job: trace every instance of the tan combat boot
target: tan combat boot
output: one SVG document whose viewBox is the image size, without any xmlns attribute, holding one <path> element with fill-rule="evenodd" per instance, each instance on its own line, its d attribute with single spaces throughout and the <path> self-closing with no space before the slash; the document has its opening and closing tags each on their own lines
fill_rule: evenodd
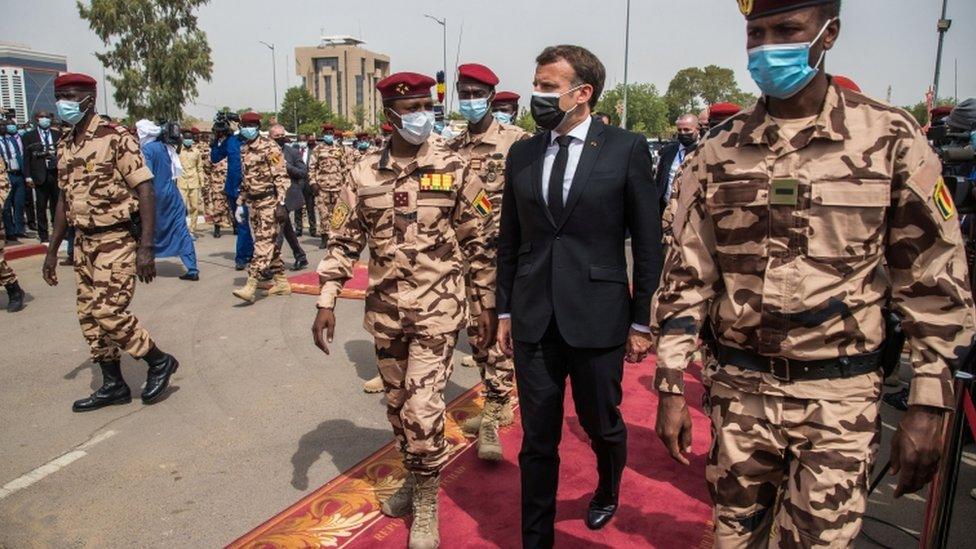
<svg viewBox="0 0 976 549">
<path fill-rule="evenodd" d="M 479 413 L 465 420 L 461 425 L 462 431 L 467 434 L 472 435 L 479 433 L 483 415 Z M 506 426 L 512 424 L 514 420 L 514 415 L 511 398 L 503 404 L 499 413 L 499 426 Z"/>
<path fill-rule="evenodd" d="M 378 375 L 373 378 L 363 383 L 363 388 L 364 392 L 372 394 L 384 392 L 384 386 L 383 381 L 381 376 Z"/>
<path fill-rule="evenodd" d="M 413 508 L 413 520 L 410 530 L 408 549 L 437 549 L 439 544 L 438 502 L 439 475 L 417 475 L 412 504 Z"/>
<path fill-rule="evenodd" d="M 290 284 L 284 274 L 275 274 L 273 281 L 273 285 L 268 289 L 267 294 L 269 295 L 287 295 L 292 294 Z"/>
<path fill-rule="evenodd" d="M 399 518 L 411 513 L 416 480 L 414 475 L 408 472 L 407 476 L 399 489 L 389 498 L 381 504 L 381 512 L 385 515 L 392 518 Z"/>
<path fill-rule="evenodd" d="M 249 276 L 244 286 L 233 291 L 233 295 L 238 298 L 251 303 L 255 302 L 258 283 L 258 279 Z"/>
<path fill-rule="evenodd" d="M 503 459 L 502 448 L 498 434 L 499 422 L 499 417 L 502 405 L 496 402 L 487 402 L 482 414 L 482 419 L 478 433 L 478 458 L 490 461 L 499 461 Z"/>
<path fill-rule="evenodd" d="M 473 356 L 470 355 L 462 357 L 461 364 L 464 367 L 476 367 L 477 365 L 475 360 Z"/>
</svg>

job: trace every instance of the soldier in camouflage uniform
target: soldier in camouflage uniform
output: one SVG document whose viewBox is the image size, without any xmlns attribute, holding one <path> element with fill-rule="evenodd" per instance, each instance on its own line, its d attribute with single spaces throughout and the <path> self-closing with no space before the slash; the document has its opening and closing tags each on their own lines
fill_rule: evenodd
<svg viewBox="0 0 976 549">
<path fill-rule="evenodd" d="M 210 162 L 210 170 L 209 189 L 211 204 L 211 217 L 214 225 L 213 234 L 215 238 L 221 238 L 221 228 L 224 226 L 230 226 L 236 235 L 236 225 L 230 217 L 231 212 L 225 188 L 228 172 L 228 163 L 226 159 L 216 163 Z M 206 145 L 209 155 L 209 144 Z"/>
<path fill-rule="evenodd" d="M 468 130 L 450 142 L 450 147 L 468 162 L 471 175 L 480 179 L 492 204 L 493 220 L 486 238 L 492 247 L 497 239 L 504 182 L 504 170 L 507 154 L 512 144 L 530 136 L 518 126 L 502 125 L 489 112 L 499 79 L 489 68 L 479 64 L 463 64 L 458 67 L 457 89 L 461 115 L 468 119 Z M 514 368 L 512 359 L 503 355 L 494 342 L 484 347 L 472 345 L 472 362 L 478 366 L 485 389 L 485 402 L 483 413 L 467 420 L 461 427 L 468 433 L 478 433 L 478 454 L 481 459 L 502 460 L 502 449 L 498 434 L 499 425 L 509 425 L 513 420 L 511 396 L 514 390 Z M 477 299 L 470 293 L 471 287 L 469 283 L 469 311 L 471 319 L 468 326 L 468 335 L 474 335 L 477 329 L 476 320 L 480 314 Z"/>
<path fill-rule="evenodd" d="M 651 307 L 659 348 L 655 385 L 660 394 L 656 429 L 673 458 L 686 464 L 692 423 L 683 397 L 684 373 L 706 315 L 716 336 L 717 366 L 704 371 L 713 438 L 705 472 L 713 501 L 716 547 L 848 547 L 859 532 L 869 477 L 881 435 L 878 412 L 881 377 L 879 353 L 884 338 L 883 305 L 890 294 L 892 308 L 901 315 L 915 372 L 909 405 L 892 442 L 893 473 L 898 475 L 895 497 L 921 489 L 938 466 L 944 412 L 953 406 L 951 368 L 970 344 L 974 333 L 973 306 L 957 215 L 940 176 L 941 165 L 915 120 L 907 113 L 831 83 L 820 64 L 839 34 L 839 3 L 833 0 L 754 1 L 738 3 L 746 15 L 751 73 L 765 96 L 756 105 L 727 120 L 688 160 L 677 180 L 672 235 L 661 286 Z M 767 55 L 784 60 L 779 44 L 812 43 L 793 63 L 770 63 Z M 797 80 L 786 78 L 779 70 L 809 75 Z M 889 276 L 876 276 L 884 263 Z"/>
<path fill-rule="evenodd" d="M 259 277 L 266 271 L 273 275 L 273 283 L 267 295 L 287 295 L 291 293 L 290 284 L 284 274 L 284 266 L 280 256 L 280 249 L 275 245 L 280 225 L 288 219 L 284 203 L 287 189 L 290 184 L 280 146 L 269 138 L 260 134 L 261 117 L 257 112 L 248 112 L 241 116 L 241 142 L 242 180 L 236 215 L 241 224 L 246 205 L 254 241 L 254 255 L 248 267 L 248 277 L 244 286 L 233 292 L 236 297 L 251 303 L 255 301 Z"/>
<path fill-rule="evenodd" d="M 203 214 L 210 219 L 214 223 L 215 233 L 217 228 L 215 213 L 213 209 L 211 187 L 213 166 L 210 160 L 209 138 L 195 127 L 189 130 L 194 140 L 193 149 L 199 153 L 201 158 L 202 178 L 200 192 L 203 205 Z"/>
<path fill-rule="evenodd" d="M 132 401 L 130 391 L 120 372 L 120 349 L 148 363 L 148 375 L 141 399 L 147 405 L 161 397 L 179 364 L 174 357 L 160 350 L 134 316 L 127 310 L 133 296 L 137 277 L 148 284 L 155 276 L 153 236 L 155 219 L 152 174 L 144 164 L 138 142 L 125 128 L 106 122 L 94 112 L 96 81 L 87 75 L 68 73 L 57 77 L 54 82 L 59 118 L 74 127 L 62 137 L 58 147 L 58 174 L 60 191 L 51 241 L 43 267 L 43 276 L 48 285 L 57 285 L 57 253 L 69 223 L 75 229 L 74 266 L 77 289 L 77 311 L 83 334 L 89 345 L 92 361 L 100 366 L 104 384 L 90 396 L 74 403 L 73 411 L 80 412 Z"/>
<path fill-rule="evenodd" d="M 21 288 L 14 272 L 9 266 L 4 258 L 4 251 L 5 237 L 3 224 L 0 222 L 0 282 L 6 289 L 8 296 L 7 312 L 18 312 L 24 308 L 24 300 L 25 294 Z M 4 204 L 11 188 L 6 163 L 0 155 L 0 198 L 0 204 Z"/>
<path fill-rule="evenodd" d="M 342 144 L 342 134 L 334 132 L 334 127 L 330 124 L 325 124 L 322 128 L 325 133 L 325 140 L 313 150 L 309 163 L 309 170 L 312 188 L 315 193 L 316 212 L 321 240 L 319 249 L 324 249 L 328 241 L 328 223 L 337 200 L 340 189 L 346 172 L 345 155 Z"/>
<path fill-rule="evenodd" d="M 386 148 L 367 156 L 353 168 L 330 219 L 332 234 L 326 254 L 318 268 L 322 287 L 313 334 L 316 343 L 326 354 L 335 329 L 334 309 L 336 298 L 364 247 L 369 246 L 369 279 L 364 327 L 373 336 L 387 400 L 387 414 L 403 455 L 408 476 L 401 488 L 381 506 L 386 515 L 398 517 L 413 512 L 410 548 L 438 547 L 437 498 L 439 475 L 451 452 L 444 435 L 445 418 L 444 390 L 452 370 L 452 356 L 458 332 L 468 320 L 463 273 L 467 263 L 474 294 L 482 309 L 477 342 L 490 341 L 494 331 L 494 257 L 485 240 L 485 224 L 491 222 L 491 204 L 478 177 L 469 177 L 465 161 L 450 150 L 444 140 L 431 134 L 434 119 L 430 92 L 435 80 L 415 73 L 397 73 L 377 83 L 388 116 L 398 124 L 398 132 Z"/>
</svg>

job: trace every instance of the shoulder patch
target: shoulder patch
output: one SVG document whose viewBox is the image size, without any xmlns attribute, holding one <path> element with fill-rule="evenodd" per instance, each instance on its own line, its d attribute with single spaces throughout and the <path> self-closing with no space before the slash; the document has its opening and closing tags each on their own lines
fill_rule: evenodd
<svg viewBox="0 0 976 549">
<path fill-rule="evenodd" d="M 333 230 L 339 230 L 345 222 L 350 212 L 350 206 L 341 200 L 335 205 L 330 218 L 330 225 Z"/>
<path fill-rule="evenodd" d="M 277 151 L 273 151 L 269 156 L 271 163 L 276 164 L 283 164 L 284 160 L 281 152 Z"/>
<path fill-rule="evenodd" d="M 937 209 L 944 220 L 948 220 L 954 216 L 955 212 L 954 204 L 950 193 L 944 182 L 944 179 L 940 176 L 934 189 L 933 198 Z"/>
<path fill-rule="evenodd" d="M 493 208 L 489 198 L 484 190 L 481 190 L 472 203 L 473 210 L 482 218 L 488 217 L 492 212 Z"/>
</svg>

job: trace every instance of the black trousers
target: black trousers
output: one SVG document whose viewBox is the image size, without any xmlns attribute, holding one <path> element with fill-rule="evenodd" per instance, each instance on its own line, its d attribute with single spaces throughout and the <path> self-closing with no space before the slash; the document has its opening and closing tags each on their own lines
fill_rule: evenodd
<svg viewBox="0 0 976 549">
<path fill-rule="evenodd" d="M 316 219 L 315 194 L 307 180 L 301 186 L 304 202 L 304 209 L 308 216 L 310 233 L 316 232 Z M 299 207 L 294 210 L 295 227 L 301 230 L 302 224 L 303 208 Z"/>
<path fill-rule="evenodd" d="M 296 261 L 307 259 L 306 254 L 302 248 L 295 231 L 290 220 L 286 217 L 276 239 L 276 246 L 280 252 L 283 240 L 287 240 L 289 246 Z"/>
<path fill-rule="evenodd" d="M 570 379 L 575 409 L 597 459 L 598 480 L 595 497 L 605 503 L 617 502 L 621 477 L 626 461 L 626 427 L 619 411 L 622 394 L 621 384 L 623 372 L 624 346 L 601 349 L 577 348 L 568 345 L 560 334 L 555 320 L 551 320 L 547 331 L 538 343 L 514 342 L 514 362 L 524 436 L 520 453 L 522 538 L 523 548 L 530 549 L 552 547 L 554 542 L 554 525 L 560 458 L 557 450 L 561 439 L 566 377 Z"/>
<path fill-rule="evenodd" d="M 50 234 L 49 227 L 53 227 L 59 192 L 57 181 L 57 171 L 49 169 L 45 171 L 45 177 L 44 181 L 34 180 L 35 212 L 38 236 L 42 240 L 48 239 Z M 48 213 L 50 216 L 50 224 L 48 220 Z"/>
</svg>

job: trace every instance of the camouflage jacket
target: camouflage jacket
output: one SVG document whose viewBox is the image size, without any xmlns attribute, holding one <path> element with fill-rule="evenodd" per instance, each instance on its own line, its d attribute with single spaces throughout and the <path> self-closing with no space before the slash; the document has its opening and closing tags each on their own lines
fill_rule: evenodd
<svg viewBox="0 0 976 549">
<path fill-rule="evenodd" d="M 353 266 L 365 245 L 369 245 L 369 288 L 367 292 L 364 326 L 374 337 L 391 338 L 401 334 L 428 336 L 454 332 L 466 324 L 467 314 L 463 270 L 465 262 L 469 263 L 473 296 L 484 309 L 494 308 L 494 253 L 486 245 L 485 224 L 491 223 L 491 204 L 478 178 L 470 177 L 465 162 L 450 150 L 442 138 L 434 136 L 421 146 L 416 158 L 404 164 L 390 155 L 388 148 L 367 156 L 352 169 L 349 180 L 343 185 L 330 221 L 331 233 L 326 255 L 317 268 L 322 286 L 318 307 L 332 308 L 343 285 L 352 275 Z"/>
<path fill-rule="evenodd" d="M 238 198 L 238 205 L 246 204 L 252 207 L 260 207 L 271 206 L 284 201 L 287 190 L 290 184 L 282 151 L 279 145 L 268 137 L 260 135 L 251 142 L 242 139 L 241 144 L 242 174 L 241 192 Z M 251 197 L 265 195 L 267 197 L 256 199 Z"/>
<path fill-rule="evenodd" d="M 226 159 L 216 163 L 209 162 L 210 170 L 210 181 L 211 187 L 222 192 L 223 192 L 227 177 L 228 171 L 228 163 Z"/>
<path fill-rule="evenodd" d="M 11 188 L 11 186 L 7 166 L 5 161 L 0 155 L 0 172 L 0 204 L 4 204 Z"/>
<path fill-rule="evenodd" d="M 83 133 L 82 142 L 76 146 L 72 132 L 67 132 L 58 143 L 58 185 L 64 195 L 68 225 L 83 228 L 91 228 L 109 226 L 129 221 L 138 208 L 138 201 L 134 190 L 139 184 L 152 181 L 153 175 L 145 163 L 137 140 L 125 128 L 108 122 L 95 115 L 85 128 L 78 127 L 74 130 Z"/>
<path fill-rule="evenodd" d="M 318 186 L 319 190 L 336 191 L 340 189 L 347 171 L 346 164 L 346 156 L 341 145 L 326 145 L 320 144 L 313 149 L 309 166 L 311 184 Z"/>
<path fill-rule="evenodd" d="M 531 137 L 528 133 L 516 126 L 504 125 L 493 119 L 490 126 L 483 134 L 473 135 L 469 132 L 464 132 L 449 142 L 449 146 L 469 163 L 469 169 L 473 176 L 480 178 L 492 204 L 493 210 L 494 231 L 497 232 L 500 221 L 502 196 L 505 182 L 504 177 L 506 159 L 512 143 Z"/>
<path fill-rule="evenodd" d="M 192 148 L 200 154 L 200 164 L 202 169 L 204 186 L 208 183 L 211 175 L 212 165 L 210 161 L 210 149 L 209 144 L 202 142 L 196 142 Z"/>
<path fill-rule="evenodd" d="M 705 141 L 679 174 L 673 206 L 672 246 L 668 249 L 661 285 L 652 304 L 652 328 L 658 335 L 659 358 L 655 386 L 663 392 L 682 392 L 682 372 L 696 347 L 700 327 L 707 314 L 719 343 L 767 355 L 799 360 L 827 359 L 876 351 L 884 338 L 882 309 L 890 292 L 892 309 L 901 315 L 915 372 L 909 403 L 951 408 L 952 389 L 949 365 L 968 346 L 974 332 L 973 307 L 957 214 L 940 178 L 941 166 L 916 122 L 905 112 L 832 85 L 821 113 L 787 143 L 762 102 L 726 122 L 728 129 Z M 843 399 L 876 398 L 880 389 L 879 373 L 840 379 L 781 382 L 770 375 L 724 366 L 711 378 L 750 392 L 802 398 Z"/>
</svg>

